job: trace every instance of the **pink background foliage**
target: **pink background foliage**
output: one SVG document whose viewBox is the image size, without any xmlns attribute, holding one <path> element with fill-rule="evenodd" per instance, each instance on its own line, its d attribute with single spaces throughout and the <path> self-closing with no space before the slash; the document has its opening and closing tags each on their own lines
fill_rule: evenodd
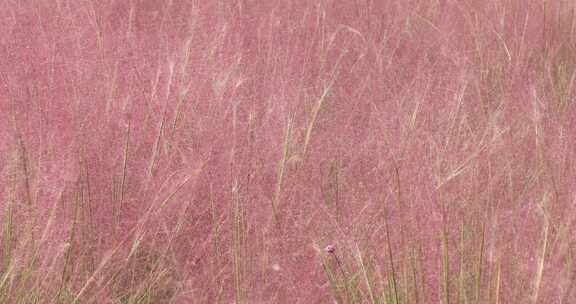
<svg viewBox="0 0 576 304">
<path fill-rule="evenodd" d="M 446 222 L 451 270 L 459 272 L 460 224 L 470 225 L 468 245 L 478 246 L 480 222 L 486 223 L 485 266 L 494 268 L 496 255 L 502 257 L 502 302 L 528 298 L 541 244 L 543 221 L 537 206 L 544 196 L 551 227 L 539 302 L 557 304 L 573 274 L 564 272 L 565 248 L 574 246 L 573 237 L 558 234 L 574 229 L 575 169 L 573 160 L 576 123 L 573 86 L 568 87 L 566 106 L 559 112 L 553 101 L 557 99 L 551 63 L 576 45 L 573 37 L 564 38 L 575 5 L 560 1 L 545 8 L 537 1 L 93 1 L 4 1 L 0 12 L 0 205 L 15 201 L 16 245 L 35 212 L 34 231 L 39 239 L 55 205 L 57 218 L 40 248 L 41 266 L 48 270 L 69 238 L 75 203 L 83 202 L 90 209 L 89 223 L 76 241 L 92 252 L 97 265 L 119 243 L 127 255 L 137 228 L 146 231 L 144 242 L 151 252 L 173 242 L 168 266 L 175 285 L 173 300 L 184 303 L 234 299 L 234 205 L 242 207 L 242 285 L 249 303 L 330 303 L 331 294 L 314 245 L 334 244 L 342 256 L 357 243 L 385 278 L 389 269 L 384 221 L 387 217 L 397 264 L 408 257 L 407 245 L 420 248 L 426 303 L 437 303 L 441 276 L 441 232 Z M 281 229 L 274 224 L 272 207 L 288 121 L 293 121 L 278 207 Z M 306 132 L 321 95 L 328 90 L 306 145 Z M 396 203 L 396 167 L 401 185 L 401 207 Z M 172 233 L 183 214 L 184 221 L 177 235 Z M 466 261 L 472 263 L 476 251 L 471 248 Z M 25 255 L 26 248 L 17 246 L 16 255 Z M 490 279 L 485 274 L 481 284 L 489 287 Z M 566 64 L 574 74 L 575 60 Z M 120 223 L 114 223 L 114 212 L 119 212 Z M 451 289 L 459 289 L 455 274 Z M 156 208 L 175 191 L 164 207 Z M 338 171 L 335 191 L 333 170 Z M 121 211 L 114 209 L 122 199 Z M 26 162 L 28 178 L 22 172 Z M 128 151 L 124 170 L 125 145 Z"/>
</svg>

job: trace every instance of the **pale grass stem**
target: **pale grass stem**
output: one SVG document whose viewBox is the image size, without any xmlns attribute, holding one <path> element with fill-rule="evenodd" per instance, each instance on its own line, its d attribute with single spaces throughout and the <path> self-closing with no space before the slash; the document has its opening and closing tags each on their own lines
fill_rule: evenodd
<svg viewBox="0 0 576 304">
<path fill-rule="evenodd" d="M 3 255 L 3 264 L 0 270 L 8 272 L 7 271 L 12 263 L 12 244 L 14 236 L 13 218 L 14 214 L 14 209 L 13 209 L 15 193 L 15 182 L 13 179 L 11 182 L 11 189 L 8 196 L 9 196 L 6 202 L 2 231 L 3 233 L 4 246 Z M 0 287 L 0 294 L 2 290 Z"/>
<path fill-rule="evenodd" d="M 573 249 L 572 249 L 569 244 L 566 255 L 567 257 L 565 265 L 565 270 L 567 278 L 567 281 L 566 286 L 563 291 L 562 302 L 560 303 L 569 303 L 568 301 L 570 297 L 574 287 L 576 280 L 576 272 L 573 271 L 574 261 Z"/>
<path fill-rule="evenodd" d="M 118 228 L 120 224 L 120 218 L 122 213 L 124 202 L 124 196 L 125 188 L 127 173 L 127 167 L 129 148 L 129 144 L 131 129 L 131 118 L 128 122 L 128 124 L 123 154 L 122 176 L 121 180 L 120 189 L 120 200 L 118 204 L 117 211 L 115 217 L 116 224 L 116 228 Z"/>
<path fill-rule="evenodd" d="M 312 132 L 314 128 L 318 115 L 327 96 L 329 92 L 330 88 L 330 87 L 324 89 L 322 94 L 316 103 L 316 104 L 312 111 L 312 115 L 309 122 L 307 127 L 306 130 L 304 141 L 304 145 L 302 155 L 302 160 L 306 156 Z"/>
<path fill-rule="evenodd" d="M 211 217 L 212 225 L 210 237 L 213 244 L 214 250 L 212 258 L 212 271 L 214 278 L 216 277 L 217 269 L 220 264 L 220 249 L 218 239 L 222 225 L 218 223 L 221 221 L 217 215 L 217 210 L 214 202 L 213 193 L 213 187 L 211 183 L 210 186 L 209 198 L 211 210 Z"/>
<path fill-rule="evenodd" d="M 416 253 L 416 248 L 413 247 L 412 250 L 411 263 L 411 267 L 414 291 L 414 303 L 416 304 L 420 303 L 419 296 L 418 278 L 417 273 L 416 264 L 417 260 Z"/>
<path fill-rule="evenodd" d="M 476 275 L 475 296 L 475 303 L 478 304 L 480 303 L 481 295 L 481 286 L 482 274 L 484 255 L 485 232 L 485 222 L 486 221 L 482 220 L 481 227 L 481 232 L 480 245 L 478 255 Z"/>
<path fill-rule="evenodd" d="M 73 203 L 73 217 L 70 232 L 66 246 L 67 246 L 64 258 L 64 263 L 61 276 L 60 283 L 57 296 L 58 301 L 62 301 L 62 292 L 67 286 L 71 278 L 74 265 L 72 261 L 73 259 L 73 252 L 76 248 L 76 244 L 75 240 L 76 232 L 78 224 L 78 213 L 80 212 L 79 203 L 79 190 L 76 194 L 76 199 Z"/>
<path fill-rule="evenodd" d="M 447 229 L 448 221 L 448 215 L 445 203 L 443 200 L 441 185 L 436 187 L 436 198 L 438 206 L 441 212 L 442 219 L 441 236 L 441 248 L 442 252 L 441 261 L 441 280 L 442 284 L 439 286 L 440 290 L 439 294 L 441 298 L 439 300 L 444 304 L 450 304 L 449 265 L 448 233 Z"/>
<path fill-rule="evenodd" d="M 500 278 L 501 280 L 501 261 L 500 257 L 498 257 L 496 263 L 496 277 L 495 281 L 494 298 L 494 304 L 499 304 L 499 300 L 501 283 Z"/>
<path fill-rule="evenodd" d="M 243 231 L 243 213 L 240 196 L 238 192 L 239 190 L 236 184 L 233 189 L 233 210 L 234 214 L 233 227 L 233 251 L 234 277 L 235 299 L 237 304 L 244 303 L 245 296 L 242 284 L 243 280 L 242 257 L 242 251 L 243 241 L 242 237 Z"/>
<path fill-rule="evenodd" d="M 285 130 L 282 154 L 282 156 L 279 162 L 278 167 L 276 185 L 274 195 L 272 202 L 272 206 L 274 221 L 279 228 L 280 222 L 279 217 L 278 210 L 280 199 L 282 192 L 282 186 L 285 173 L 286 164 L 289 157 L 290 150 L 289 148 L 290 144 L 290 140 L 292 129 L 292 118 L 290 114 L 286 124 Z"/>
<path fill-rule="evenodd" d="M 389 228 L 388 220 L 386 210 L 384 206 L 384 221 L 386 233 L 385 233 L 387 245 L 387 251 L 391 269 L 391 281 L 393 293 L 395 304 L 399 304 L 399 298 L 397 288 L 396 270 L 395 269 L 394 258 L 392 252 L 392 247 Z"/>
<path fill-rule="evenodd" d="M 28 229 L 29 239 L 31 243 L 31 252 L 35 252 L 36 248 L 35 244 L 34 229 L 36 225 L 36 214 L 35 209 L 33 205 L 33 200 L 31 190 L 28 162 L 27 150 L 25 146 L 22 138 L 20 134 L 17 135 L 18 139 L 19 145 L 20 162 L 22 167 L 24 178 L 25 193 L 26 197 L 25 199 L 28 207 L 28 217 L 29 215 Z"/>
<path fill-rule="evenodd" d="M 164 126 L 166 117 L 166 113 L 164 110 L 162 119 L 160 123 L 160 127 L 156 139 L 152 148 L 152 153 L 148 167 L 146 180 L 145 187 L 147 188 L 149 183 L 152 178 L 154 174 L 154 168 L 156 161 L 157 156 L 160 152 L 160 143 L 164 130 Z"/>
<path fill-rule="evenodd" d="M 363 259 L 362 254 L 357 244 L 356 247 L 356 258 L 363 276 L 366 286 L 368 290 L 368 294 L 370 299 L 370 303 L 375 304 L 377 303 L 374 294 L 371 280 L 368 275 Z"/>
<path fill-rule="evenodd" d="M 448 304 L 450 303 L 450 299 L 449 272 L 450 271 L 449 266 L 449 259 L 448 238 L 446 228 L 444 223 L 444 227 L 442 233 L 442 264 L 443 284 L 444 296 L 443 303 Z"/>
<path fill-rule="evenodd" d="M 312 110 L 312 114 L 306 129 L 304 140 L 304 144 L 301 156 L 302 162 L 306 157 L 313 129 L 314 129 L 318 116 L 333 86 L 336 79 L 337 74 L 337 70 L 343 57 L 345 53 L 344 51 L 339 57 L 332 72 L 331 78 L 328 84 L 323 88 L 322 93 L 316 102 L 315 106 Z"/>
<path fill-rule="evenodd" d="M 460 303 L 467 304 L 468 300 L 466 292 L 465 277 L 465 243 L 464 245 L 465 237 L 465 229 L 464 220 L 463 220 L 460 227 L 460 260 L 459 285 Z"/>
<path fill-rule="evenodd" d="M 402 211 L 403 206 L 402 202 L 401 185 L 399 170 L 399 168 L 396 162 L 394 162 L 394 174 L 396 185 L 396 201 L 399 212 L 401 212 L 400 217 L 400 227 L 401 247 L 401 251 L 403 255 L 399 258 L 402 261 L 403 277 L 404 280 L 403 297 L 407 302 L 409 295 L 408 288 L 408 282 L 407 265 L 405 257 L 407 251 L 407 247 L 405 237 L 405 232 L 407 229 L 404 218 L 404 214 Z"/>
<path fill-rule="evenodd" d="M 543 228 L 542 232 L 543 236 L 542 241 L 540 252 L 538 258 L 537 268 L 533 283 L 533 292 L 531 298 L 531 303 L 537 303 L 538 301 L 540 288 L 544 269 L 545 260 L 547 252 L 548 239 L 549 227 L 549 219 L 545 209 L 544 209 L 548 200 L 548 194 L 546 193 L 544 197 L 540 203 L 537 207 L 543 221 Z"/>
</svg>

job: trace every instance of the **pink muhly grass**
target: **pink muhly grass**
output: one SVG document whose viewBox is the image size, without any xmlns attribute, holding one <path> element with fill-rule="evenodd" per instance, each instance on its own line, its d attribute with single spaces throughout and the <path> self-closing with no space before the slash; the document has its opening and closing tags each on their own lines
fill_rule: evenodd
<svg viewBox="0 0 576 304">
<path fill-rule="evenodd" d="M 567 303 L 576 295 L 574 261 L 575 198 L 576 90 L 576 5 L 568 1 L 302 1 L 4 1 L 0 5 L 0 303 L 350 303 Z"/>
</svg>

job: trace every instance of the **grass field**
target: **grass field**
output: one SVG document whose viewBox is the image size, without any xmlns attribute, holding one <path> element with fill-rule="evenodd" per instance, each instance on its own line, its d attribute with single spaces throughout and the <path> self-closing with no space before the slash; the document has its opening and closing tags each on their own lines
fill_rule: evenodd
<svg viewBox="0 0 576 304">
<path fill-rule="evenodd" d="M 576 2 L 565 0 L 229 0 L 5 0 L 0 2 L 0 303 L 116 304 L 195 303 L 441 303 L 445 304 L 576 303 L 576 86 Z"/>
</svg>

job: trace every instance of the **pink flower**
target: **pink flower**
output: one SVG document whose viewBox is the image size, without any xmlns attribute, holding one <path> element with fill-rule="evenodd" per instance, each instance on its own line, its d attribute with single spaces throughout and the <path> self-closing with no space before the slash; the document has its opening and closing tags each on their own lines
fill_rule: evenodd
<svg viewBox="0 0 576 304">
<path fill-rule="evenodd" d="M 331 254 L 334 253 L 336 248 L 335 247 L 334 245 L 327 245 L 324 250 L 326 250 L 324 251 Z"/>
</svg>

